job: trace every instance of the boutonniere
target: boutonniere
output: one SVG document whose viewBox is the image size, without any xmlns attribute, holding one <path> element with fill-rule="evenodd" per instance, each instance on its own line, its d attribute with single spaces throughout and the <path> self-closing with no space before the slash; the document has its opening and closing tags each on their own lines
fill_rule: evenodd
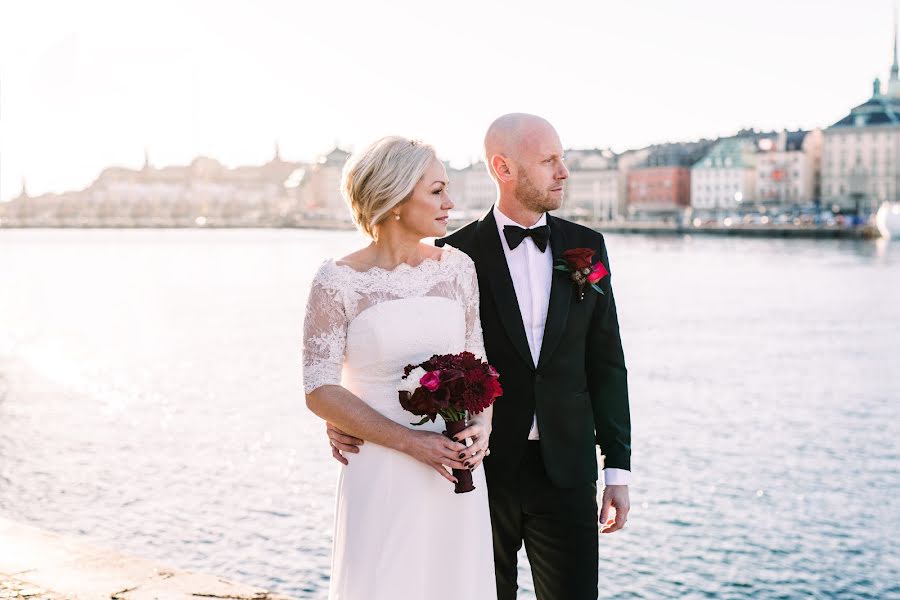
<svg viewBox="0 0 900 600">
<path fill-rule="evenodd" d="M 583 301 L 587 283 L 600 294 L 605 295 L 598 282 L 610 274 L 601 261 L 592 265 L 593 258 L 595 251 L 589 248 L 574 248 L 564 252 L 561 258 L 556 260 L 554 269 L 568 272 L 577 292 L 577 301 Z"/>
</svg>

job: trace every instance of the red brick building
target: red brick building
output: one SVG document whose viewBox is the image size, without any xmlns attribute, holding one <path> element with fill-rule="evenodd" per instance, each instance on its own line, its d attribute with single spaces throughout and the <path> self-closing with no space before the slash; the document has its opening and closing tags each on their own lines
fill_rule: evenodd
<svg viewBox="0 0 900 600">
<path fill-rule="evenodd" d="M 626 194 L 629 215 L 633 217 L 638 216 L 663 216 L 677 214 L 691 205 L 691 167 L 707 150 L 712 142 L 705 140 L 692 143 L 663 144 L 652 148 L 647 158 L 627 173 Z"/>
<path fill-rule="evenodd" d="M 629 209 L 646 212 L 653 212 L 657 211 L 672 212 L 690 205 L 690 168 L 682 166 L 671 166 L 669 167 L 646 167 L 633 170 L 628 174 L 627 184 Z"/>
</svg>

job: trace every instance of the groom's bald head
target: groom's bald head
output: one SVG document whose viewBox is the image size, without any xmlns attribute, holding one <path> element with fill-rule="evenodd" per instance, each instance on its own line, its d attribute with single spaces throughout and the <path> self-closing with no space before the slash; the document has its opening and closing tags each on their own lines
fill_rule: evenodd
<svg viewBox="0 0 900 600">
<path fill-rule="evenodd" d="M 485 158 L 488 170 L 498 187 L 501 205 L 508 208 L 517 204 L 534 215 L 559 208 L 563 193 L 563 181 L 570 175 L 563 162 L 563 148 L 556 130 L 546 119 L 526 113 L 510 113 L 497 118 L 489 127 L 484 140 Z"/>
<path fill-rule="evenodd" d="M 525 113 L 509 113 L 497 118 L 489 127 L 484 140 L 485 159 L 489 165 L 494 155 L 501 155 L 516 161 L 521 161 L 523 153 L 537 145 L 543 140 L 558 138 L 556 131 L 548 121 L 538 116 Z"/>
</svg>

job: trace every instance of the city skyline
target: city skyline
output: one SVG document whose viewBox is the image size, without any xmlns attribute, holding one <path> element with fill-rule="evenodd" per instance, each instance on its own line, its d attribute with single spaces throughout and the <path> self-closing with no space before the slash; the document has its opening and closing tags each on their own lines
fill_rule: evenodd
<svg viewBox="0 0 900 600">
<path fill-rule="evenodd" d="M 383 134 L 397 133 L 434 143 L 442 157 L 459 167 L 477 158 L 481 133 L 494 116 L 514 109 L 544 114 L 556 124 L 566 147 L 609 147 L 618 152 L 655 143 L 718 137 L 748 126 L 769 130 L 828 127 L 865 99 L 875 76 L 886 81 L 891 55 L 891 0 L 874 1 L 847 14 L 840 2 L 760 3 L 740 12 L 705 0 L 676 8 L 657 1 L 626 7 L 588 5 L 546 16 L 527 3 L 511 14 L 496 6 L 474 10 L 474 4 L 462 3 L 451 13 L 400 11 L 375 14 L 372 6 L 302 8 L 270 2 L 250 8 L 216 7 L 201 1 L 179 7 L 169 2 L 144 13 L 97 1 L 78 9 L 37 2 L 0 21 L 0 201 L 17 196 L 24 175 L 31 195 L 84 188 L 107 166 L 141 167 L 146 149 L 155 165 L 186 164 L 196 155 L 210 156 L 229 166 L 266 163 L 277 139 L 286 160 L 311 161 L 334 145 L 353 149 Z M 340 21 L 343 11 L 360 18 Z"/>
</svg>

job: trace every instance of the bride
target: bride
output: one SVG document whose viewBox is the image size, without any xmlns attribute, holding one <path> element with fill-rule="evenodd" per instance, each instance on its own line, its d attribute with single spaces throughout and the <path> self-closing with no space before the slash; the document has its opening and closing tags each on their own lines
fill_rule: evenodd
<svg viewBox="0 0 900 600">
<path fill-rule="evenodd" d="M 386 137 L 350 159 L 343 171 L 342 192 L 360 229 L 373 240 L 369 245 L 338 260 L 327 259 L 314 276 L 307 305 L 303 337 L 303 376 L 308 408 L 321 418 L 366 443 L 341 468 L 338 482 L 329 598 L 333 600 L 496 599 L 491 531 L 484 471 L 476 470 L 488 452 L 492 409 L 473 417 L 456 442 L 443 435 L 442 420 L 416 427 L 409 425 L 421 419 L 401 408 L 397 393 L 403 368 L 436 355 L 466 350 L 484 358 L 476 270 L 469 256 L 451 247 L 440 249 L 422 242 L 423 238 L 446 236 L 448 212 L 454 205 L 447 193 L 448 175 L 431 146 L 399 137 Z M 475 491 L 454 494 L 452 468 L 473 470 Z"/>
</svg>

